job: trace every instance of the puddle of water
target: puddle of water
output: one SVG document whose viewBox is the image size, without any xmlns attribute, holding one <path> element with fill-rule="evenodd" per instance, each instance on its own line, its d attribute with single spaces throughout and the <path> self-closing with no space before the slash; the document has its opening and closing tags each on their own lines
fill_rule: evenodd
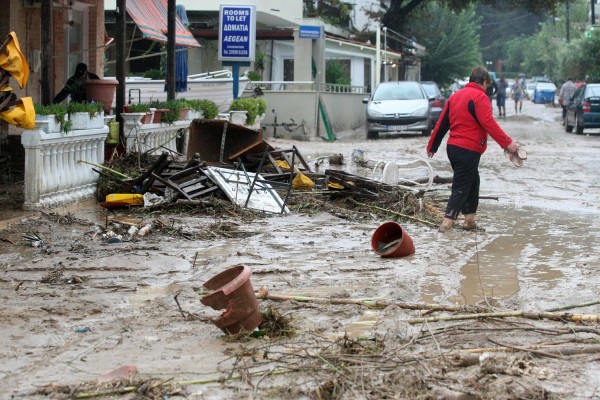
<svg viewBox="0 0 600 400">
<path fill-rule="evenodd" d="M 172 283 L 165 286 L 151 286 L 138 289 L 130 298 L 130 304 L 133 308 L 138 309 L 146 305 L 146 303 L 151 301 L 161 296 L 171 295 L 183 287 L 181 285 Z"/>
<path fill-rule="evenodd" d="M 356 340 L 360 338 L 366 338 L 370 337 L 374 326 L 375 326 L 379 319 L 380 313 L 375 311 L 367 311 L 356 321 L 354 321 L 344 326 L 343 332 L 338 335 L 342 337 L 345 333 L 350 339 Z"/>
<path fill-rule="evenodd" d="M 595 244 L 598 239 L 592 223 L 588 223 L 590 217 L 556 214 L 542 210 L 523 212 L 512 210 L 505 210 L 516 214 L 509 219 L 504 216 L 501 220 L 513 220 L 515 225 L 501 229 L 509 233 L 498 236 L 488 243 L 479 247 L 475 253 L 459 270 L 462 277 L 458 286 L 449 290 L 443 283 L 444 276 L 430 276 L 423 285 L 421 300 L 428 303 L 448 301 L 473 305 L 485 299 L 504 299 L 524 291 L 544 293 L 552 298 L 551 292 L 555 292 L 554 297 L 560 298 L 562 291 L 578 284 L 575 279 L 581 272 L 577 270 L 578 260 L 598 253 Z"/>
</svg>

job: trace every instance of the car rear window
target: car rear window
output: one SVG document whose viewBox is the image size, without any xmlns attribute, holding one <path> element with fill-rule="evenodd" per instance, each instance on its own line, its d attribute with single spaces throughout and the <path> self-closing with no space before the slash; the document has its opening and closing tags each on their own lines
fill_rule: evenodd
<svg viewBox="0 0 600 400">
<path fill-rule="evenodd" d="M 422 83 L 422 85 L 424 89 L 428 96 L 437 96 L 441 94 L 441 93 L 438 88 L 435 84 L 427 83 Z"/>
<path fill-rule="evenodd" d="M 600 97 L 600 85 L 596 86 L 587 86 L 586 90 L 586 94 L 585 97 Z"/>
<path fill-rule="evenodd" d="M 376 91 L 373 97 L 373 101 L 392 100 L 404 100 L 423 99 L 424 97 L 419 85 L 415 84 L 403 84 L 399 85 L 390 85 L 380 86 Z"/>
</svg>

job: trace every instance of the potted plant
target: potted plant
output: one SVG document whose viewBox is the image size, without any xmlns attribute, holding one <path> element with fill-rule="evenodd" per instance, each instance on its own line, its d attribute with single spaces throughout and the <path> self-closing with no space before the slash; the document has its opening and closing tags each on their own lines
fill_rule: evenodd
<svg viewBox="0 0 600 400">
<path fill-rule="evenodd" d="M 194 100 L 192 104 L 197 111 L 202 113 L 202 118 L 209 119 L 214 119 L 218 116 L 219 110 L 217 105 L 214 101 L 207 99 L 201 99 L 199 100 Z"/>
<path fill-rule="evenodd" d="M 127 106 L 127 112 L 136 113 L 145 113 L 140 122 L 143 124 L 151 124 L 153 121 L 153 114 L 151 110 L 150 104 L 144 103 L 140 103 L 136 104 L 131 104 Z"/>
<path fill-rule="evenodd" d="M 153 122 L 154 123 L 161 123 L 162 121 L 162 116 L 165 111 L 167 111 L 165 107 L 165 102 L 161 102 L 157 100 L 150 103 L 149 102 L 150 108 L 150 110 L 154 113 Z"/>
<path fill-rule="evenodd" d="M 89 111 L 90 118 L 88 128 L 91 129 L 100 129 L 104 127 L 104 122 L 105 104 L 102 102 L 98 101 L 89 103 L 90 104 Z"/>
<path fill-rule="evenodd" d="M 168 100 L 159 104 L 162 107 L 163 111 L 161 118 L 161 123 L 172 124 L 176 121 L 180 119 L 181 101 L 177 99 Z"/>
<path fill-rule="evenodd" d="M 247 116 L 245 121 L 242 121 L 241 125 L 253 125 L 258 114 L 259 110 L 259 104 L 258 99 L 252 98 L 239 98 L 232 101 L 229 110 L 232 114 L 232 122 L 240 124 L 239 122 L 234 121 L 238 112 L 245 112 Z M 266 103 L 265 106 L 266 109 Z"/>
<path fill-rule="evenodd" d="M 71 102 L 67 107 L 69 118 L 72 122 L 72 130 L 79 130 L 88 129 L 90 124 L 90 118 L 98 113 L 98 103 L 76 102 Z"/>
<path fill-rule="evenodd" d="M 71 129 L 72 124 L 67 118 L 68 111 L 67 110 L 67 106 L 62 104 L 53 104 L 51 105 L 36 105 L 34 106 L 36 113 L 36 124 L 35 122 L 36 129 L 40 129 L 48 133 L 56 133 L 61 132 L 68 133 Z"/>
</svg>

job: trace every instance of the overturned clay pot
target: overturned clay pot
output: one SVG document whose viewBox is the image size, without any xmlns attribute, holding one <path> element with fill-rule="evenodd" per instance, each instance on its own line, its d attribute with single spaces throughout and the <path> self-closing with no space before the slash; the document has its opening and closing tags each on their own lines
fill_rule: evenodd
<svg viewBox="0 0 600 400">
<path fill-rule="evenodd" d="M 227 334 L 236 334 L 240 332 L 251 332 L 262 323 L 262 316 L 258 307 L 258 302 L 250 281 L 251 271 L 249 267 L 242 265 L 237 265 L 220 273 L 209 280 L 202 286 L 213 292 L 201 298 L 201 303 L 217 310 L 225 309 L 221 316 L 210 320 Z"/>
</svg>

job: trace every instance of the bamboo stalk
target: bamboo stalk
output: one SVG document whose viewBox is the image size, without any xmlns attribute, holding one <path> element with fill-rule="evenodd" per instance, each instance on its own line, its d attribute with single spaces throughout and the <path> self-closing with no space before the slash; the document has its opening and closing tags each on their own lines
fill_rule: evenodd
<svg viewBox="0 0 600 400">
<path fill-rule="evenodd" d="M 423 318 L 418 318 L 405 321 L 410 324 L 449 321 L 466 320 L 470 319 L 493 318 L 520 317 L 531 319 L 537 320 L 546 319 L 558 321 L 585 322 L 596 322 L 600 321 L 600 315 L 580 314 L 567 314 L 569 313 L 560 314 L 544 312 L 534 313 L 536 312 L 527 312 L 521 310 L 509 311 L 487 313 L 469 314 Z"/>
<path fill-rule="evenodd" d="M 241 379 L 248 376 L 257 377 L 269 374 L 270 375 L 278 375 L 293 372 L 293 369 L 283 369 L 285 370 L 271 371 L 259 371 L 242 376 L 243 375 L 205 379 L 192 380 L 176 382 L 168 382 L 160 384 L 160 386 L 177 385 L 182 385 L 180 386 L 214 383 L 235 380 Z M 117 394 L 124 394 L 133 392 L 138 390 L 140 386 L 127 386 L 127 387 L 111 389 L 100 391 L 86 392 L 82 392 L 76 395 L 74 399 L 86 399 L 100 397 L 111 396 Z"/>
<path fill-rule="evenodd" d="M 79 160 L 76 162 L 80 163 L 84 163 L 103 169 L 112 173 L 125 179 L 130 179 L 130 177 L 119 172 L 115 170 L 109 168 L 105 166 L 93 163 L 88 161 L 83 160 Z"/>
<path fill-rule="evenodd" d="M 575 308 L 587 307 L 590 306 L 600 304 L 600 301 L 595 301 L 591 302 L 581 304 L 571 305 L 570 305 L 548 309 L 544 310 L 547 312 L 551 312 L 562 311 Z"/>
<path fill-rule="evenodd" d="M 482 307 L 447 305 L 439 304 L 413 303 L 399 302 L 370 298 L 362 299 L 340 298 L 331 298 L 287 295 L 275 294 L 271 294 L 265 288 L 260 288 L 256 295 L 258 299 L 278 301 L 290 301 L 317 303 L 343 305 L 348 304 L 361 305 L 370 308 L 385 308 L 389 306 L 394 306 L 405 309 L 418 310 L 424 310 L 447 311 L 456 312 L 460 311 L 483 312 L 488 310 Z"/>
</svg>

